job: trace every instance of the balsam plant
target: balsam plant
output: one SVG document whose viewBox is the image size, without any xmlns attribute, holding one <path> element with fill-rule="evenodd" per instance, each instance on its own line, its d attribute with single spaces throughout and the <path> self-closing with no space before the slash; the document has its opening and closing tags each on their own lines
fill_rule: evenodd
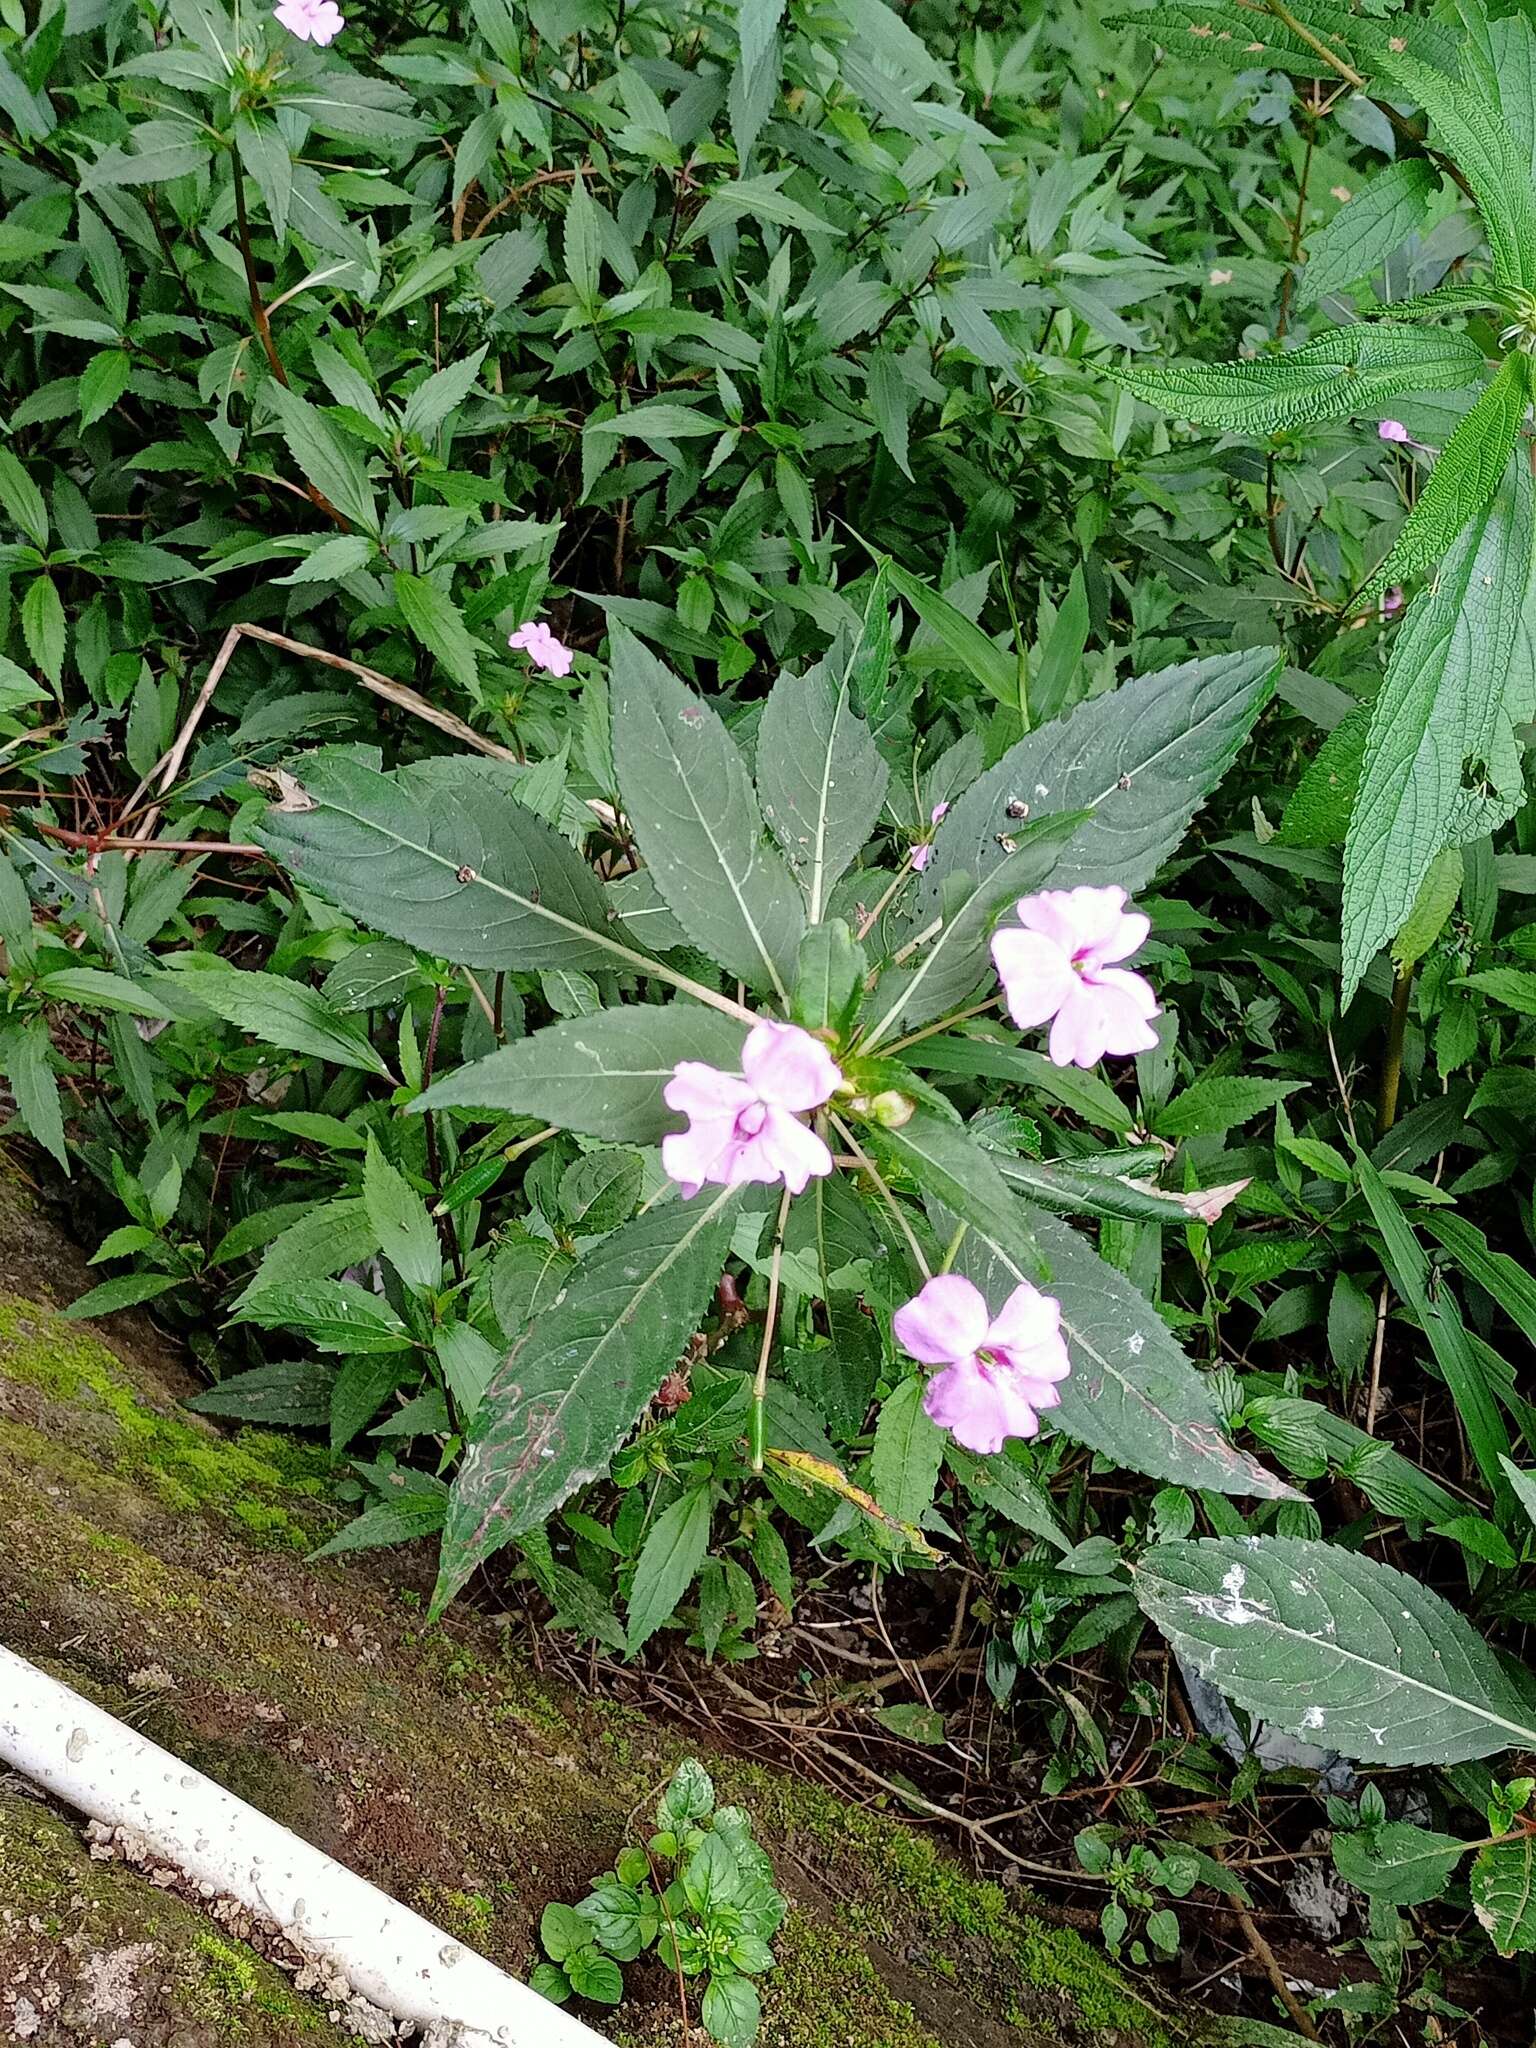
<svg viewBox="0 0 1536 2048">
<path fill-rule="evenodd" d="M 750 1816 L 741 1807 L 717 1807 L 710 1775 L 696 1759 L 683 1760 L 655 1808 L 656 1827 L 646 1843 L 623 1849 L 614 1866 L 574 1908 L 555 1903 L 544 1909 L 540 1939 L 550 1961 L 536 1967 L 529 1981 L 546 1996 L 562 2004 L 573 1995 L 609 2006 L 622 2002 L 622 1965 L 652 1951 L 683 1987 L 698 1987 L 698 2018 L 705 2033 L 722 2048 L 750 2048 L 761 2023 L 761 2002 L 754 1980 L 775 1967 L 771 1944 L 788 1910 L 765 1852 L 753 1838 Z"/>
</svg>

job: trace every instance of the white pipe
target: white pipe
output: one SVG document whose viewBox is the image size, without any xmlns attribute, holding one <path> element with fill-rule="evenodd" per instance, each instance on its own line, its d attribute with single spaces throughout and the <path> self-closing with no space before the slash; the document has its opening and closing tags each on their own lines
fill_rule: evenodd
<svg viewBox="0 0 1536 2048">
<path fill-rule="evenodd" d="M 0 1645 L 0 1760 L 94 1821 L 131 1830 L 165 1861 L 276 1924 L 297 1949 L 335 1965 L 358 1992 L 398 2020 L 437 2025 L 466 2048 L 609 2048 L 602 2037 L 382 1891 Z"/>
</svg>

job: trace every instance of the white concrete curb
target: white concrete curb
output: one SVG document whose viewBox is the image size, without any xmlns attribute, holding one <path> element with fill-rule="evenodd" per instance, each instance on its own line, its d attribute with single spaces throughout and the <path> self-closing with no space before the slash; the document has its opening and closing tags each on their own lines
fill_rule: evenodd
<svg viewBox="0 0 1536 2048">
<path fill-rule="evenodd" d="M 0 1645 L 0 1760 L 90 1819 L 131 1830 L 196 1883 L 209 1883 L 278 1926 L 295 1947 L 338 1968 L 358 1992 L 397 2019 L 433 2026 L 464 2048 L 606 2048 L 603 2037 L 355 1874 Z"/>
</svg>

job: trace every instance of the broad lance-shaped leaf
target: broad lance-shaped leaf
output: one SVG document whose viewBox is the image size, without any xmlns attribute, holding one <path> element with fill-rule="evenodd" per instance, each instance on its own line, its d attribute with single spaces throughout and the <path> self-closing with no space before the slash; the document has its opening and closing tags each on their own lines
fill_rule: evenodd
<svg viewBox="0 0 1536 2048">
<path fill-rule="evenodd" d="M 613 1008 L 557 1023 L 505 1047 L 438 1081 L 411 1106 L 417 1110 L 459 1107 L 533 1116 L 592 1137 L 649 1145 L 680 1124 L 679 1116 L 668 1108 L 661 1093 L 680 1060 L 698 1060 L 727 1071 L 738 1071 L 746 1024 L 694 1003 Z"/>
<path fill-rule="evenodd" d="M 861 850 L 879 816 L 889 776 L 867 729 L 852 708 L 847 682 L 831 675 L 829 663 L 820 663 L 801 676 L 781 674 L 763 710 L 756 749 L 758 792 L 764 814 L 806 894 L 810 923 L 820 922 L 830 890 Z"/>
<path fill-rule="evenodd" d="M 1262 435 L 1307 424 L 1373 412 L 1387 400 L 1403 392 L 1451 389 L 1478 381 L 1484 370 L 1483 352 L 1468 336 L 1385 322 L 1357 324 L 1328 332 L 1292 351 L 1252 361 L 1224 364 L 1189 361 L 1114 366 L 1109 373 L 1136 397 L 1175 416 L 1226 431 Z"/>
<path fill-rule="evenodd" d="M 1427 1902 L 1443 1892 L 1468 1846 L 1464 1839 L 1427 1830 L 1412 1823 L 1388 1821 L 1368 1830 L 1335 1833 L 1332 1846 L 1334 1864 L 1343 1878 L 1371 1897 L 1404 1907 Z"/>
<path fill-rule="evenodd" d="M 512 1538 L 546 1521 L 577 1488 L 605 1472 L 609 1460 L 684 1349 L 725 1260 L 740 1190 L 710 1191 L 712 1196 L 663 1203 L 610 1235 L 574 1272 L 552 1306 L 531 1321 L 491 1381 L 471 1425 L 462 1463 L 453 1486 L 432 1613 L 438 1615 L 476 1567 Z"/>
<path fill-rule="evenodd" d="M 656 885 L 694 944 L 752 987 L 770 989 L 787 1003 L 806 917 L 802 895 L 780 855 L 768 843 L 760 812 L 740 754 L 717 715 L 679 681 L 628 631 L 616 625 L 611 635 L 613 752 L 625 809 Z"/>
<path fill-rule="evenodd" d="M 1295 1491 L 1229 1440 L 1210 1392 L 1153 1307 L 1069 1226 L 1017 1200 L 1006 1187 L 995 1159 L 959 1128 L 920 1112 L 899 1130 L 881 1133 L 874 1141 L 882 1153 L 905 1164 L 928 1197 L 968 1226 L 954 1264 L 981 1289 L 994 1311 L 1020 1281 L 1028 1281 L 1059 1299 L 1072 1368 L 1051 1423 L 1118 1464 L 1170 1482 L 1232 1494 L 1295 1499 Z"/>
<path fill-rule="evenodd" d="M 1510 1683 L 1493 1651 L 1464 1617 L 1420 1582 L 1370 1558 L 1317 1540 L 1262 1537 L 1165 1543 L 1149 1549 L 1134 1569 L 1137 1601 L 1182 1657 L 1244 1710 L 1350 1758 L 1381 1766 L 1453 1763 L 1536 1746 L 1536 1711 Z"/>
<path fill-rule="evenodd" d="M 1361 591 L 1359 603 L 1371 601 L 1389 585 L 1410 580 L 1435 561 L 1491 500 L 1499 486 L 1526 413 L 1530 392 L 1528 358 L 1518 352 L 1506 357 L 1498 373 L 1453 432 L 1390 549 Z"/>
<path fill-rule="evenodd" d="M 1268 13 L 1247 11 L 1228 0 L 1168 0 L 1149 10 L 1108 17 L 1106 28 L 1153 39 L 1177 56 L 1205 67 L 1214 61 L 1239 72 L 1255 68 L 1277 69 L 1299 78 L 1337 78 L 1338 73 L 1301 39 Z M 1338 35 L 1325 32 L 1325 37 L 1347 62 L 1350 46 Z M 1310 26 L 1318 20 L 1316 7 L 1305 8 Z"/>
<path fill-rule="evenodd" d="M 1379 269 L 1423 220 L 1430 197 L 1438 190 L 1438 178 L 1423 158 L 1405 157 L 1374 176 L 1307 242 L 1307 261 L 1298 274 L 1299 299 L 1310 305 Z"/>
<path fill-rule="evenodd" d="M 1028 818 L 1065 811 L 1090 811 L 1052 872 L 1052 887 L 1117 883 L 1133 892 L 1144 886 L 1183 837 L 1191 818 L 1223 775 L 1273 689 L 1281 661 L 1273 649 L 1258 648 L 1196 660 L 1133 679 L 1023 738 L 964 792 L 938 829 L 920 900 L 925 916 L 934 915 L 949 877 L 961 870 L 981 878 L 999 865 L 1021 829 L 1009 806 L 1026 805 Z"/>
<path fill-rule="evenodd" d="M 302 882 L 372 928 L 456 963 L 487 968 L 598 968 L 625 965 L 650 970 L 643 956 L 607 935 L 611 910 L 600 885 L 569 843 L 513 796 L 499 763 L 459 758 L 425 761 L 385 775 L 370 749 L 330 748 L 302 758 L 297 776 L 277 779 L 278 796 L 256 831 L 260 840 Z"/>
<path fill-rule="evenodd" d="M 171 957 L 186 964 L 177 984 L 219 1017 L 267 1045 L 389 1078 L 389 1069 L 356 1019 L 337 1015 L 317 990 L 280 976 L 243 970 L 195 954 Z"/>
<path fill-rule="evenodd" d="M 1371 719 L 1345 847 L 1342 923 L 1344 997 L 1349 1001 L 1372 958 L 1402 927 L 1434 858 L 1450 840 L 1488 831 L 1516 808 L 1523 792 L 1484 798 L 1473 785 L 1490 767 L 1502 726 L 1527 717 L 1536 683 L 1526 612 L 1536 571 L 1536 487 L 1522 454 L 1509 458 L 1501 487 L 1449 549 L 1433 582 L 1414 598 L 1399 628 Z"/>
</svg>

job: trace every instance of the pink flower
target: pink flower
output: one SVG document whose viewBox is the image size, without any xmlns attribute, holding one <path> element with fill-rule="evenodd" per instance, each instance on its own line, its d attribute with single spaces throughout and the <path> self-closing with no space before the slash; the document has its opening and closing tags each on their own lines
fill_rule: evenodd
<svg viewBox="0 0 1536 2048">
<path fill-rule="evenodd" d="M 1022 928 L 1009 926 L 994 933 L 991 949 L 1011 1016 L 1020 1028 L 1028 1029 L 1053 1019 L 1048 1051 L 1054 1064 L 1089 1067 L 1106 1054 L 1118 1057 L 1153 1048 L 1158 1042 L 1149 1021 L 1159 1013 L 1155 993 L 1143 977 L 1111 965 L 1135 952 L 1146 940 L 1151 923 L 1144 914 L 1126 911 L 1127 894 L 1121 887 L 1079 887 L 1066 891 L 1043 891 L 1020 900 L 1017 909 Z"/>
<path fill-rule="evenodd" d="M 1412 438 L 1406 425 L 1399 421 L 1390 419 L 1381 421 L 1378 427 L 1379 438 L 1384 442 L 1411 445 Z"/>
<path fill-rule="evenodd" d="M 547 672 L 560 677 L 568 676 L 572 668 L 573 654 L 542 622 L 527 622 L 509 636 L 508 647 L 526 652 L 532 661 Z"/>
<path fill-rule="evenodd" d="M 280 25 L 302 40 L 324 47 L 334 40 L 344 27 L 344 17 L 334 0 L 280 0 L 273 10 L 273 17 Z"/>
<path fill-rule="evenodd" d="M 920 873 L 926 869 L 932 858 L 933 845 L 931 836 L 911 849 L 910 864 L 913 870 Z M 930 816 L 930 826 L 936 826 L 947 813 L 950 807 L 949 802 L 939 802 L 932 809 Z"/>
<path fill-rule="evenodd" d="M 1404 592 L 1401 586 L 1392 586 L 1383 592 L 1380 602 L 1380 610 L 1383 617 L 1391 617 L 1402 609 L 1405 601 Z"/>
<path fill-rule="evenodd" d="M 662 1139 L 663 1166 L 685 1197 L 693 1197 L 703 1184 L 784 1183 L 793 1195 L 802 1192 L 811 1177 L 829 1174 L 834 1161 L 822 1138 L 800 1121 L 800 1114 L 822 1106 L 842 1082 L 842 1074 L 824 1044 L 800 1027 L 764 1018 L 755 1025 L 743 1045 L 741 1077 L 695 1061 L 679 1062 L 663 1092 L 666 1104 L 690 1117 L 689 1129 Z"/>
<path fill-rule="evenodd" d="M 990 1317 L 984 1297 L 971 1281 L 953 1273 L 930 1278 L 919 1293 L 896 1312 L 893 1325 L 897 1340 L 915 1359 L 945 1368 L 929 1378 L 923 1404 L 930 1418 L 968 1449 L 985 1454 L 998 1451 L 1007 1437 L 1032 1437 L 1039 1431 L 1039 1412 L 1059 1405 L 1057 1384 L 1070 1373 L 1070 1361 L 1060 1330 L 1060 1304 L 1025 1281 L 1013 1290 L 996 1317 Z"/>
</svg>

